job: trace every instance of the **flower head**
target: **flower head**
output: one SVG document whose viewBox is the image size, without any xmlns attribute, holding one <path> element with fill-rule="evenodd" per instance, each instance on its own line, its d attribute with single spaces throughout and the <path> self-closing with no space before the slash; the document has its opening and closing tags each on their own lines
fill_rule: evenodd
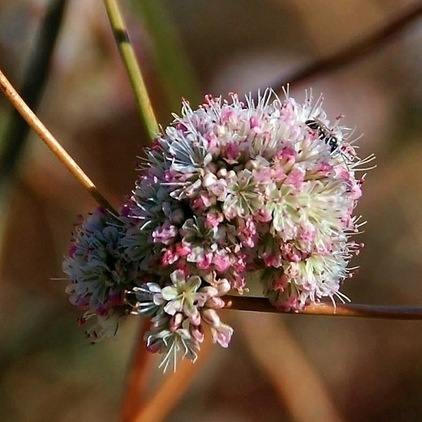
<svg viewBox="0 0 422 422">
<path fill-rule="evenodd" d="M 233 330 L 230 326 L 222 323 L 216 312 L 225 305 L 221 297 L 231 289 L 228 281 L 224 279 L 219 280 L 214 286 L 209 285 L 197 275 L 188 276 L 181 270 L 175 270 L 170 275 L 171 285 L 167 285 L 160 289 L 157 284 L 147 283 L 135 288 L 136 302 L 132 312 L 136 314 L 147 314 L 153 309 L 153 316 L 150 330 L 145 334 L 146 344 L 150 351 L 164 354 L 162 365 L 165 371 L 172 361 L 174 366 L 179 356 L 186 357 L 194 361 L 196 357 L 204 338 L 204 325 L 209 325 L 214 341 L 224 347 L 228 347 Z"/>
<path fill-rule="evenodd" d="M 373 156 L 361 161 L 348 139 L 348 129 L 340 125 L 340 117 L 330 124 L 320 98 L 314 104 L 309 96 L 302 105 L 287 95 L 283 101 L 268 89 L 256 102 L 249 96 L 244 103 L 233 93 L 228 101 L 208 96 L 198 109 L 194 110 L 183 100 L 182 112 L 146 152 L 134 190 L 122 209 L 118 224 L 99 209 L 77 230 L 70 255 L 63 266 L 72 281 L 69 290 L 72 302 L 98 318 L 101 324 L 128 311 L 153 317 L 151 327 L 145 336 L 147 347 L 154 352 L 162 353 L 164 370 L 180 356 L 195 360 L 204 336 L 205 324 L 210 330 L 214 341 L 227 348 L 234 331 L 221 321 L 217 311 L 225 305 L 221 297 L 232 289 L 242 293 L 252 281 L 261 280 L 264 294 L 276 307 L 296 311 L 323 298 L 343 297 L 339 290 L 344 279 L 350 275 L 349 262 L 361 246 L 350 238 L 359 231 L 358 219 L 352 215 L 360 195 L 363 179 L 355 176 L 361 165 L 372 160 Z"/>
<path fill-rule="evenodd" d="M 268 90 L 256 103 L 249 97 L 244 104 L 232 93 L 230 102 L 208 96 L 204 104 L 194 111 L 185 100 L 181 116 L 175 116 L 174 124 L 166 129 L 164 134 L 156 139 L 141 167 L 141 174 L 128 206 L 128 214 L 139 228 L 139 235 L 147 238 L 152 252 L 149 256 L 150 268 L 160 262 L 159 273 L 181 269 L 187 274 L 197 275 L 210 282 L 219 278 L 227 278 L 232 288 L 242 291 L 251 272 L 262 271 L 264 292 L 278 306 L 298 310 L 310 302 L 339 295 L 339 287 L 348 273 L 347 264 L 357 249 L 349 237 L 357 231 L 357 223 L 352 213 L 361 194 L 361 180 L 354 176 L 360 161 L 347 139 L 347 130 L 336 121 L 332 126 L 323 110 L 320 98 L 314 105 L 309 97 L 303 105 L 288 97 L 283 101 Z M 135 245 L 128 243 L 127 254 L 131 254 Z"/>
<path fill-rule="evenodd" d="M 94 342 L 105 336 L 113 336 L 117 330 L 119 318 L 127 313 L 124 294 L 125 290 L 137 276 L 136 266 L 125 259 L 121 251 L 120 242 L 124 229 L 119 221 L 99 207 L 94 209 L 85 221 L 81 220 L 75 227 L 71 244 L 69 248 L 69 254 L 63 264 L 63 270 L 67 275 L 70 282 L 65 291 L 70 295 L 70 302 L 85 312 L 79 321 L 82 325 L 92 318 L 97 318 L 97 324 L 86 331 L 88 335 Z"/>
</svg>

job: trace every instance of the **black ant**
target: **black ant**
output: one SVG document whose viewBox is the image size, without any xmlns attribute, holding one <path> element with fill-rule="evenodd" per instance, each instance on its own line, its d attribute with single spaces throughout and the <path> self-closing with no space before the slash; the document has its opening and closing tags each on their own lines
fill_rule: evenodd
<svg viewBox="0 0 422 422">
<path fill-rule="evenodd" d="M 332 134 L 332 130 L 328 128 L 328 127 L 318 120 L 314 119 L 306 120 L 305 124 L 317 134 L 319 139 L 324 140 L 326 144 L 330 147 L 330 153 L 332 153 L 339 148 L 339 142 L 337 138 Z"/>
</svg>

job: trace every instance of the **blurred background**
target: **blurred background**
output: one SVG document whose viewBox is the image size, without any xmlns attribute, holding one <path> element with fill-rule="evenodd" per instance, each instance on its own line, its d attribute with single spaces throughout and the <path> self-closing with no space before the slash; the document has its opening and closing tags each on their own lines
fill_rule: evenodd
<svg viewBox="0 0 422 422">
<path fill-rule="evenodd" d="M 0 199 L 0 420 L 24 422 L 117 421 L 119 417 L 126 375 L 139 323 L 135 317 L 128 319 L 115 339 L 91 346 L 75 322 L 80 313 L 68 303 L 61 266 L 77 214 L 86 214 L 96 204 L 36 136 L 31 133 Z M 172 421 L 422 421 L 422 322 L 412 322 L 283 315 L 265 315 L 226 311 L 222 317 L 236 328 L 231 347 L 224 351 L 215 346 L 198 376 L 166 421 Z M 196 107 L 204 94 L 245 93 L 269 86 L 275 81 L 376 31 L 420 2 L 413 0 L 174 0 L 120 1 L 161 125 L 171 122 L 171 112 L 178 112 L 182 95 Z M 360 141 L 360 155 L 377 154 L 377 168 L 369 172 L 358 211 L 369 222 L 359 240 L 367 245 L 352 264 L 361 266 L 358 275 L 346 282 L 342 291 L 356 303 L 408 305 L 422 305 L 422 138 L 422 20 L 415 20 L 402 32 L 361 59 L 328 73 L 324 73 L 290 87 L 291 96 L 303 100 L 305 89 L 312 87 L 314 94 L 324 93 L 325 107 L 332 119 L 344 113 L 346 125 L 365 135 Z M 116 49 L 103 4 L 100 0 L 68 0 L 38 112 L 41 119 L 113 204 L 119 204 L 134 186 L 136 159 L 148 139 L 139 118 L 128 80 Z M 17 88 L 22 86 L 50 0 L 0 0 L 0 68 Z M 0 154 L 8 142 L 11 107 L 2 95 L 0 99 Z M 163 377 L 158 370 L 153 376 L 155 384 Z"/>
</svg>

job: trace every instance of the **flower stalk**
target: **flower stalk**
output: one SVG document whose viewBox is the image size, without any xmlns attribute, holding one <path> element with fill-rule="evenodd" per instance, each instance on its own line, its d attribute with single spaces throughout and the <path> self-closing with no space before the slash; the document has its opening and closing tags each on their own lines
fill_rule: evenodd
<svg viewBox="0 0 422 422">
<path fill-rule="evenodd" d="M 119 7 L 117 0 L 104 0 L 104 2 L 113 32 L 122 60 L 128 74 L 139 111 L 140 116 L 145 125 L 150 140 L 154 139 L 159 134 L 159 128 L 147 90 L 141 70 L 138 64 L 134 50 L 129 38 L 124 19 Z"/>
<path fill-rule="evenodd" d="M 113 207 L 99 191 L 95 185 L 91 180 L 49 131 L 16 91 L 4 74 L 0 70 L 0 88 L 11 103 L 29 125 L 47 146 L 65 166 L 94 199 L 99 204 L 105 209 L 109 210 L 111 213 L 116 214 Z"/>
<path fill-rule="evenodd" d="M 207 361 L 207 358 L 212 349 L 212 343 L 208 336 L 202 345 L 200 354 L 194 366 L 187 359 L 180 362 L 177 372 L 170 372 L 153 396 L 144 404 L 138 407 L 132 418 L 128 420 L 122 420 L 122 422 L 153 422 L 165 420 L 171 413 L 175 406 L 194 381 L 196 376 L 201 370 Z"/>
<path fill-rule="evenodd" d="M 121 413 L 121 422 L 129 422 L 133 421 L 134 416 L 142 405 L 142 398 L 144 397 L 150 374 L 150 369 L 152 368 L 151 361 L 153 357 L 146 349 L 144 341 L 144 333 L 148 330 L 150 323 L 148 317 L 140 324 L 139 336 L 133 348 L 133 355 L 127 378 L 125 395 L 123 397 L 123 401 Z"/>
<path fill-rule="evenodd" d="M 301 315 L 308 315 L 338 317 L 372 318 L 379 319 L 412 320 L 422 320 L 422 306 L 390 306 L 378 305 L 356 304 L 339 304 L 323 303 L 321 302 L 307 305 L 304 309 L 294 312 L 294 314 Z M 288 312 L 281 309 L 274 308 L 265 298 L 259 297 L 237 296 L 227 295 L 222 298 L 225 303 L 224 309 L 258 312 L 273 313 L 285 313 L 290 314 L 293 312 Z"/>
</svg>

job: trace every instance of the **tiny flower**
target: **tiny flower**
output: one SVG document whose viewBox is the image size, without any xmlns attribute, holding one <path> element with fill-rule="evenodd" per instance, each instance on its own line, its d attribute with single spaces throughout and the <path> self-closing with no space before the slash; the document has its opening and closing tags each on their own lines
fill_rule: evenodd
<svg viewBox="0 0 422 422">
<path fill-rule="evenodd" d="M 229 326 L 225 324 L 221 323 L 221 321 L 218 315 L 214 309 L 208 309 L 202 312 L 202 316 L 207 324 L 211 327 L 211 331 L 214 342 L 219 343 L 221 347 L 227 348 L 230 342 L 233 333 L 233 329 Z"/>
<path fill-rule="evenodd" d="M 153 326 L 151 330 L 145 334 L 147 347 L 151 352 L 164 354 L 164 356 L 160 365 L 165 373 L 171 363 L 175 372 L 177 363 L 180 358 L 186 358 L 194 362 L 197 358 L 200 347 L 200 342 L 193 333 L 189 322 L 186 318 L 176 329 L 171 330 L 162 326 Z"/>
<path fill-rule="evenodd" d="M 156 283 L 152 282 L 148 282 L 138 287 L 138 286 L 133 287 L 132 291 L 136 297 L 136 301 L 132 313 L 137 314 L 153 315 L 158 313 L 164 302 L 161 293 L 161 287 Z"/>
<path fill-rule="evenodd" d="M 194 304 L 197 299 L 197 290 L 201 284 L 201 280 L 199 276 L 191 276 L 187 280 L 182 270 L 175 270 L 170 276 L 173 285 L 164 287 L 161 292 L 162 299 L 167 302 L 163 310 L 170 315 L 174 315 L 178 312 L 182 312 L 196 325 L 194 322 L 199 316 L 198 312 Z"/>
</svg>

